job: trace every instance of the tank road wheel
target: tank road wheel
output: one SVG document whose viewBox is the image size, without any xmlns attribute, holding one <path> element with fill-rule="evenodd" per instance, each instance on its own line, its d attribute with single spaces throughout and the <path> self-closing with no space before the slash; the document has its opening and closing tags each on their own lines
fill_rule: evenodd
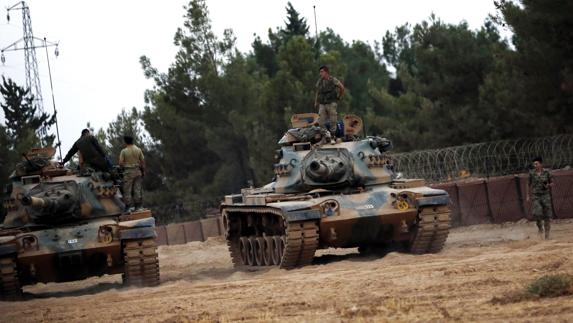
<svg viewBox="0 0 573 323">
<path fill-rule="evenodd" d="M 250 237 L 252 238 L 247 238 L 248 243 L 247 246 L 247 265 L 251 266 L 255 266 L 256 265 L 255 260 L 255 256 L 254 252 L 255 242 L 254 238 Z"/>
<path fill-rule="evenodd" d="M 15 257 L 6 257 L 4 258 L 0 258 L 0 300 L 10 301 L 14 301 L 22 299 L 22 291 L 18 275 L 17 265 Z"/>
<path fill-rule="evenodd" d="M 257 266 L 264 266 L 263 253 L 264 243 L 264 239 L 261 237 L 255 237 L 257 238 L 253 238 L 254 244 L 254 254 L 255 262 Z"/>
<path fill-rule="evenodd" d="M 155 241 L 154 239 L 143 239 L 141 240 L 130 240 L 124 241 L 124 270 L 123 281 L 124 285 L 151 286 L 155 286 L 159 284 L 160 280 L 158 256 Z"/>
<path fill-rule="evenodd" d="M 271 253 L 272 265 L 279 265 L 281 261 L 281 252 L 280 247 L 281 243 L 280 240 L 281 240 L 279 236 L 274 236 L 270 237 L 270 239 L 271 243 L 270 247 L 271 249 Z"/>
<path fill-rule="evenodd" d="M 274 264 L 273 261 L 273 255 L 272 257 L 273 251 L 273 239 L 270 237 L 264 237 L 263 254 L 264 265 L 268 266 L 272 266 Z"/>
<path fill-rule="evenodd" d="M 248 265 L 249 263 L 248 257 L 249 259 L 250 244 L 249 239 L 246 237 L 241 237 L 239 241 L 239 245 L 241 260 L 243 265 Z"/>
</svg>

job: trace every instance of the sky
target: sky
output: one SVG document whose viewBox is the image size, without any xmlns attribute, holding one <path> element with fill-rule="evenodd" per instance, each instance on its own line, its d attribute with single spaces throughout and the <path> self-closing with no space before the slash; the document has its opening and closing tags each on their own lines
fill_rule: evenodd
<svg viewBox="0 0 573 323">
<path fill-rule="evenodd" d="M 152 81 L 145 79 L 138 59 L 143 55 L 149 57 L 153 66 L 165 73 L 174 60 L 177 49 L 172 41 L 177 28 L 183 26 L 186 1 L 132 0 L 112 1 L 28 0 L 34 36 L 59 43 L 59 57 L 54 56 L 54 48 L 49 48 L 47 56 L 43 47 L 36 52 L 45 111 L 52 113 L 53 108 L 47 62 L 49 58 L 53 84 L 53 93 L 57 110 L 63 154 L 70 148 L 88 123 L 96 130 L 107 127 L 123 109 L 144 108 L 144 91 L 153 87 Z M 316 9 L 318 33 L 330 27 L 346 41 L 359 40 L 372 44 L 381 40 L 386 31 L 408 22 L 414 24 L 426 19 L 433 13 L 444 22 L 456 24 L 465 20 L 472 29 L 479 29 L 489 14 L 496 11 L 492 0 L 404 0 L 400 1 L 330 0 L 291 0 L 292 5 L 307 21 L 313 35 L 315 30 L 313 5 Z M 285 25 L 287 1 L 277 0 L 206 0 L 214 33 L 221 38 L 225 29 L 231 28 L 237 38 L 237 48 L 243 52 L 250 52 L 255 33 L 266 41 L 267 30 Z M 16 4 L 17 0 L 0 0 L 0 50 L 22 37 L 22 11 L 10 11 L 10 23 L 6 18 L 6 9 Z M 5 52 L 6 63 L 0 66 L 0 75 L 11 78 L 20 85 L 25 86 L 24 51 Z M 2 124 L 5 116 L 0 112 Z"/>
</svg>

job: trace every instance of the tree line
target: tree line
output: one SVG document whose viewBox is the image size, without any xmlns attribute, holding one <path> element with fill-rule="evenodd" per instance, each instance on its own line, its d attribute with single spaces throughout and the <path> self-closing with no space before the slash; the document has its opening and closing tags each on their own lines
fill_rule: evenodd
<svg viewBox="0 0 573 323">
<path fill-rule="evenodd" d="M 140 58 L 144 75 L 155 83 L 145 91 L 145 107 L 120 112 L 115 120 L 96 134 L 115 160 L 122 146 L 121 137 L 124 133 L 132 134 L 145 153 L 149 170 L 144 181 L 147 205 L 156 208 L 166 221 L 197 217 L 209 208 L 216 208 L 223 195 L 235 192 L 248 185 L 263 185 L 271 180 L 276 143 L 288 127 L 291 114 L 313 111 L 314 92 L 319 66 L 326 65 L 345 85 L 347 92 L 338 109 L 341 114 L 352 113 L 364 118 L 366 135 L 380 135 L 392 139 L 396 150 L 408 151 L 511 138 L 553 135 L 572 131 L 573 71 L 573 1 L 557 0 L 549 3 L 540 0 L 496 1 L 497 9 L 478 30 L 471 30 L 466 22 L 455 24 L 445 23 L 434 15 L 417 24 L 406 23 L 382 35 L 380 41 L 371 44 L 358 40 L 346 42 L 331 27 L 316 36 L 310 35 L 307 20 L 288 2 L 284 25 L 268 30 L 268 41 L 255 35 L 250 52 L 242 53 L 236 47 L 232 30 L 226 30 L 221 36 L 213 33 L 205 0 L 191 0 L 185 10 L 183 26 L 176 31 L 174 38 L 178 51 L 168 71 L 159 71 L 145 55 Z M 24 145 L 8 121 L 0 130 L 2 177 L 5 181 L 5 165 L 13 160 L 10 156 Z M 24 118 L 32 130 L 39 122 L 49 127 L 49 115 L 39 121 L 33 114 Z M 499 28 L 508 28 L 512 33 L 511 40 L 502 39 Z M 4 102 L 1 108 L 12 106 L 3 90 Z"/>
</svg>

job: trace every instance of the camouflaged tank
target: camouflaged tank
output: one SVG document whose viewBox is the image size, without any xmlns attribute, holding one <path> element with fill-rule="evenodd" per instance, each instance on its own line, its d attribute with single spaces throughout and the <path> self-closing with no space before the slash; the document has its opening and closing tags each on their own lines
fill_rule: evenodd
<svg viewBox="0 0 573 323">
<path fill-rule="evenodd" d="M 275 179 L 263 187 L 242 189 L 241 194 L 227 195 L 221 206 L 221 213 L 226 232 L 226 238 L 234 266 L 277 266 L 287 269 L 310 264 L 317 249 L 333 247 L 338 248 L 359 247 L 359 250 L 397 245 L 411 253 L 418 254 L 440 252 L 449 234 L 450 222 L 449 195 L 444 191 L 427 187 L 422 179 L 398 179 L 387 152 L 393 146 L 389 140 L 379 137 L 357 138 L 362 128 L 362 120 L 354 115 L 344 117 L 343 126 L 337 127 L 338 137 L 332 136 L 326 131 L 316 126 L 317 114 L 295 114 L 291 119 L 293 126 L 278 143 L 283 147 L 277 152 L 277 162 L 274 166 Z"/>
<path fill-rule="evenodd" d="M 127 285 L 141 285 L 150 286 L 159 284 L 159 268 L 155 240 L 155 221 L 149 210 L 127 213 L 121 212 L 124 208 L 118 186 L 114 182 L 110 173 L 96 172 L 87 169 L 80 174 L 61 167 L 51 160 L 56 150 L 52 148 L 32 149 L 17 166 L 6 189 L 3 205 L 7 214 L 0 229 L 0 300 L 16 300 L 22 297 L 22 286 L 37 283 L 72 281 L 105 274 L 123 274 L 123 283 Z"/>
</svg>

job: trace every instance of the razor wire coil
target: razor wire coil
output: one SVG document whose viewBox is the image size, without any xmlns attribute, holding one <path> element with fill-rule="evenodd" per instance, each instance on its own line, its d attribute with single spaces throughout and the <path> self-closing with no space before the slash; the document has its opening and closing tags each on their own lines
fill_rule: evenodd
<svg viewBox="0 0 573 323">
<path fill-rule="evenodd" d="M 467 177 L 487 177 L 508 175 L 526 172 L 532 163 L 532 159 L 538 156 L 542 157 L 544 168 L 558 169 L 573 166 L 573 135 L 567 134 L 548 137 L 534 138 L 527 138 L 480 143 L 429 150 L 424 150 L 405 153 L 391 154 L 394 165 L 394 169 L 409 178 L 423 178 L 430 182 L 445 182 Z"/>
</svg>

